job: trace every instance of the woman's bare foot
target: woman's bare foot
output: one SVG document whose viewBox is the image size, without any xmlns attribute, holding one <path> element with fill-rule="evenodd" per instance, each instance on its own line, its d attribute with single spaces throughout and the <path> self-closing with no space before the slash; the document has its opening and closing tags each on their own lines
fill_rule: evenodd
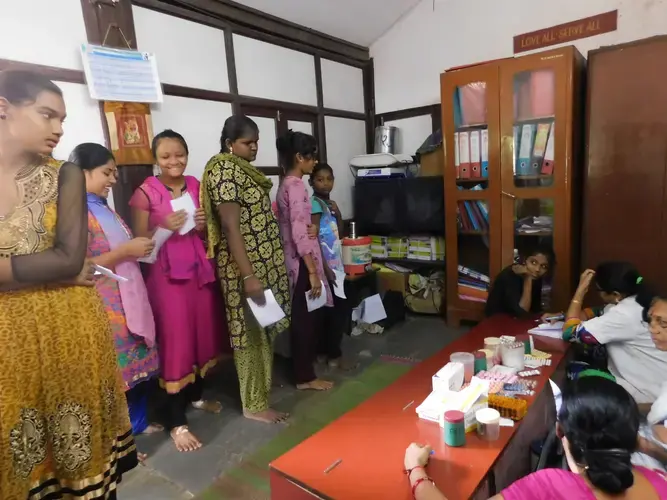
<svg viewBox="0 0 667 500">
<path fill-rule="evenodd" d="M 147 460 L 148 456 L 146 453 L 142 453 L 137 451 L 137 457 L 140 464 L 145 464 L 143 463 Z"/>
<path fill-rule="evenodd" d="M 301 384 L 297 384 L 296 387 L 299 390 L 327 391 L 333 388 L 334 383 L 329 381 L 319 379 L 315 379 L 310 382 Z"/>
<path fill-rule="evenodd" d="M 256 412 L 251 412 L 244 410 L 243 413 L 244 417 L 249 419 L 271 424 L 284 422 L 289 417 L 288 413 L 279 412 L 270 408 L 264 411 Z"/>
<path fill-rule="evenodd" d="M 188 426 L 180 426 L 171 430 L 170 434 L 179 452 L 190 452 L 195 451 L 201 448 L 202 444 L 189 430 Z"/>
<path fill-rule="evenodd" d="M 153 423 L 154 424 L 149 424 L 144 431 L 141 432 L 142 435 L 149 435 L 164 431 L 164 427 L 163 426 L 159 424 Z"/>
<path fill-rule="evenodd" d="M 219 401 L 211 400 L 201 400 L 192 402 L 192 406 L 196 409 L 215 414 L 219 414 L 223 409 L 222 405 Z"/>
</svg>

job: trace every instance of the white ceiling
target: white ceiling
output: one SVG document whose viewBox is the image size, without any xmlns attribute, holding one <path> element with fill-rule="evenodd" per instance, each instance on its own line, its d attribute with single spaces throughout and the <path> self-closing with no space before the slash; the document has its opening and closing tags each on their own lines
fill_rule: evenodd
<svg viewBox="0 0 667 500">
<path fill-rule="evenodd" d="M 238 3 L 286 20 L 362 46 L 368 47 L 421 0 L 234 0 Z"/>
</svg>

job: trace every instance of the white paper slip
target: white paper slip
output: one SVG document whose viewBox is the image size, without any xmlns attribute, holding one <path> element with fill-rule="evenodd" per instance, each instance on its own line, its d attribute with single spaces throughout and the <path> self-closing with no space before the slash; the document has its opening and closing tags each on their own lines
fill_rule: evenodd
<svg viewBox="0 0 667 500">
<path fill-rule="evenodd" d="M 173 233 L 173 232 L 167 229 L 160 227 L 158 227 L 155 232 L 152 239 L 154 241 L 155 245 L 150 255 L 146 257 L 140 258 L 136 261 L 145 263 L 152 264 L 157 260 L 157 256 L 160 249 Z"/>
<path fill-rule="evenodd" d="M 261 327 L 267 327 L 276 323 L 285 317 L 285 313 L 277 302 L 271 290 L 267 289 L 264 293 L 266 304 L 262 306 L 257 305 L 252 299 L 248 298 L 246 299 L 253 314 Z"/>
<path fill-rule="evenodd" d="M 185 223 L 179 231 L 179 234 L 183 235 L 195 228 L 195 222 L 194 218 L 196 207 L 189 193 L 184 193 L 181 197 L 171 200 L 171 205 L 174 212 L 184 210 L 187 214 L 187 218 Z"/>
<path fill-rule="evenodd" d="M 119 282 L 126 282 L 130 281 L 126 278 L 116 274 L 110 270 L 102 266 L 94 264 L 93 267 L 95 270 L 95 275 L 103 275 L 112 279 Z"/>
<path fill-rule="evenodd" d="M 378 293 L 363 300 L 359 306 L 352 311 L 352 321 L 359 321 L 372 324 L 387 318 L 387 315 L 383 305 L 382 300 Z"/>
<path fill-rule="evenodd" d="M 335 296 L 340 297 L 338 298 L 346 299 L 344 288 L 346 274 L 342 271 L 334 270 L 334 273 L 336 278 L 335 282 L 335 286 L 333 290 Z"/>
<path fill-rule="evenodd" d="M 317 298 L 311 298 L 310 291 L 306 292 L 305 293 L 308 312 L 314 311 L 322 307 L 326 304 L 327 298 L 327 289 L 324 283 L 320 282 L 322 283 L 321 295 Z"/>
</svg>

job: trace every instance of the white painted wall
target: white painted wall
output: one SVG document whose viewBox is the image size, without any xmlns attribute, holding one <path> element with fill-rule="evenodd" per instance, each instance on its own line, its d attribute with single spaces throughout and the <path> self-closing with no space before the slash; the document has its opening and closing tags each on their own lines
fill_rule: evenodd
<svg viewBox="0 0 667 500">
<path fill-rule="evenodd" d="M 308 105 L 317 105 L 317 99 L 314 60 L 312 55 L 307 54 L 239 35 L 234 35 L 234 42 L 235 60 L 239 93 L 245 95 Z"/>
<path fill-rule="evenodd" d="M 229 85 L 226 61 L 224 34 L 222 30 L 139 7 L 133 6 L 133 13 L 138 49 L 156 54 L 160 79 L 164 83 L 224 92 L 229 92 Z"/>
<path fill-rule="evenodd" d="M 386 121 L 384 125 L 394 126 L 398 128 L 396 144 L 396 153 L 403 154 L 414 155 L 417 150 L 432 133 L 432 120 L 431 115 L 424 115 L 404 119 L 391 121 Z"/>
<path fill-rule="evenodd" d="M 3 0 L 0 4 L 0 58 L 71 69 L 82 69 L 79 45 L 87 41 L 80 0 L 25 0 L 14 2 Z"/>
<path fill-rule="evenodd" d="M 163 104 L 152 106 L 153 128 L 155 134 L 169 128 L 183 135 L 188 145 L 189 152 L 188 165 L 186 173 L 201 179 L 205 167 L 209 159 L 220 151 L 220 136 L 224 122 L 232 114 L 231 103 L 226 103 L 172 96 L 166 96 Z"/>
<path fill-rule="evenodd" d="M 619 14 L 617 31 L 573 42 L 582 54 L 599 47 L 667 33 L 667 0 L 541 0 L 436 0 L 433 11 L 433 0 L 422 0 L 419 4 L 371 46 L 371 54 L 374 59 L 376 112 L 380 113 L 440 102 L 439 75 L 448 68 L 499 58 L 513 57 L 513 36 L 617 9 Z"/>
<path fill-rule="evenodd" d="M 363 79 L 363 73 L 362 69 L 343 64 L 325 59 L 321 59 L 323 98 L 323 103 L 325 108 L 340 109 L 363 113 L 365 109 L 364 102 Z"/>
<path fill-rule="evenodd" d="M 366 153 L 365 126 L 365 121 L 326 116 L 325 123 L 328 162 L 334 171 L 335 179 L 334 189 L 331 195 L 332 199 L 336 201 L 344 219 L 353 218 L 353 204 L 352 191 L 354 184 L 354 179 L 349 167 L 349 162 L 353 157 Z"/>
</svg>

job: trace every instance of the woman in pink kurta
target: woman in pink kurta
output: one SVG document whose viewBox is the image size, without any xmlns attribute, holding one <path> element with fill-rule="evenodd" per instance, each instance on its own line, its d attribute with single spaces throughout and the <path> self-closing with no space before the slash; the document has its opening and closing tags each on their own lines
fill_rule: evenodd
<svg viewBox="0 0 667 500">
<path fill-rule="evenodd" d="M 174 231 L 158 252 L 156 262 L 146 266 L 146 283 L 155 318 L 161 368 L 161 385 L 165 392 L 165 422 L 179 451 L 192 451 L 201 447 L 201 442 L 189 431 L 185 411 L 190 402 L 195 408 L 217 413 L 222 409 L 219 403 L 203 401 L 201 379 L 220 359 L 226 334 L 226 325 L 220 313 L 224 310 L 212 263 L 207 259 L 204 244 L 205 217 L 199 207 L 199 182 L 195 177 L 183 175 L 187 162 L 188 151 L 186 142 L 180 134 L 167 130 L 157 135 L 153 142 L 153 153 L 162 172 L 156 177 L 148 178 L 135 192 L 130 202 L 133 210 L 133 230 L 137 236 L 151 236 L 159 226 Z M 171 200 L 190 195 L 197 210 L 195 217 L 196 227 L 182 236 L 179 231 L 186 221 L 185 213 L 172 211 Z"/>
<path fill-rule="evenodd" d="M 311 223 L 311 204 L 302 178 L 304 174 L 310 174 L 316 164 L 317 142 L 313 136 L 291 130 L 277 140 L 277 147 L 285 176 L 277 192 L 278 220 L 284 249 L 292 302 L 291 325 L 291 349 L 296 387 L 301 390 L 328 390 L 334 385 L 330 382 L 318 379 L 314 370 L 314 364 L 317 356 L 318 336 L 321 332 L 322 310 L 308 311 L 306 297 L 306 293 L 315 298 L 326 292 L 326 306 L 333 307 L 332 293 L 328 281 L 332 278 L 325 275 L 320 246 L 318 240 L 309 237 L 308 228 Z"/>
</svg>

